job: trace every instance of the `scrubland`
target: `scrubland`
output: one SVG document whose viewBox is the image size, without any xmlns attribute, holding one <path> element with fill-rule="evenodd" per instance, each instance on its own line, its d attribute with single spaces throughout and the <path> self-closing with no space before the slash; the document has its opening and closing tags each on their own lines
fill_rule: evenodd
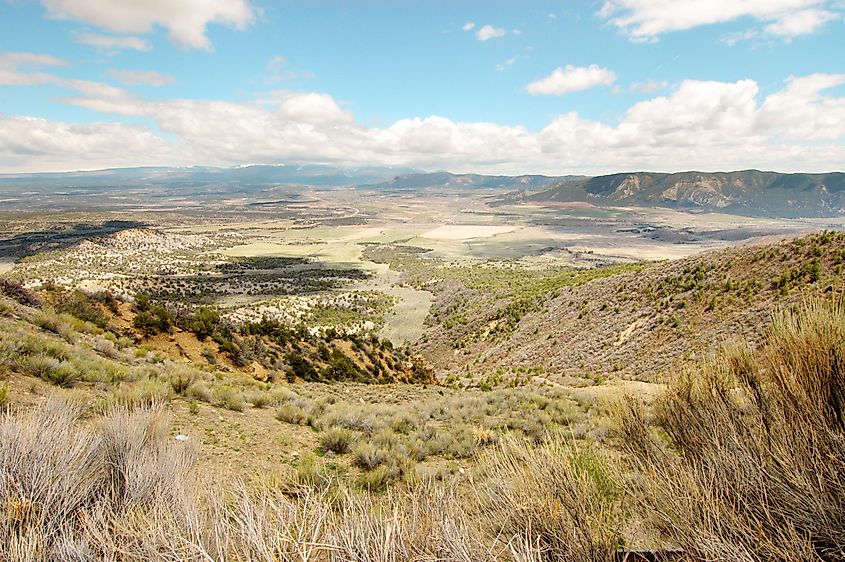
<svg viewBox="0 0 845 562">
<path fill-rule="evenodd" d="M 236 326 L 211 308 L 181 309 L 142 294 L 127 302 L 102 292 L 84 293 L 49 285 L 37 294 L 10 280 L 0 286 L 0 561 L 298 560 L 611 561 L 633 550 L 657 550 L 664 560 L 845 561 L 845 420 L 845 306 L 841 282 L 845 237 L 825 234 L 665 264 L 638 264 L 583 271 L 509 268 L 509 264 L 434 264 L 407 248 L 373 246 L 367 250 L 405 270 L 404 282 L 434 289 L 437 297 L 428 333 L 478 334 L 472 345 L 496 346 L 530 336 L 545 343 L 555 331 L 539 332 L 544 317 L 573 302 L 583 326 L 612 325 L 615 341 L 638 341 L 639 331 L 693 339 L 685 328 L 709 318 L 725 319 L 753 307 L 753 330 L 724 332 L 714 352 L 689 356 L 672 376 L 636 373 L 651 383 L 625 383 L 626 369 L 568 371 L 554 366 L 505 362 L 488 369 L 461 361 L 454 370 L 431 371 L 417 351 L 368 334 L 309 330 L 266 319 Z M 449 311 L 442 296 L 468 298 L 486 291 L 494 306 L 479 307 L 469 300 Z M 679 321 L 629 327 L 650 314 Z M 635 298 L 606 288 L 627 287 L 638 282 Z M 599 300 L 584 305 L 578 299 L 592 290 Z"/>
<path fill-rule="evenodd" d="M 618 439 L 604 446 L 556 434 L 538 440 L 496 431 L 496 443 L 480 453 L 469 478 L 461 482 L 420 475 L 388 487 L 356 486 L 303 464 L 285 481 L 249 481 L 234 476 L 230 482 L 194 469 L 199 450 L 193 442 L 175 440 L 168 430 L 166 405 L 157 400 L 141 406 L 114 404 L 99 414 L 70 397 L 53 396 L 32 407 L 7 409 L 0 420 L 0 488 L 5 514 L 0 530 L 7 560 L 397 560 L 420 559 L 473 560 L 610 560 L 632 539 L 625 534 L 634 527 L 658 545 L 680 548 L 691 560 L 843 560 L 843 530 L 843 353 L 845 349 L 845 310 L 841 302 L 813 301 L 795 311 L 784 311 L 773 319 L 764 344 L 753 350 L 737 342 L 726 347 L 721 354 L 686 372 L 647 410 L 632 397 L 617 405 L 612 426 Z M 313 424 L 321 429 L 320 447 L 366 466 L 387 466 L 389 455 L 409 455 L 397 434 L 413 439 L 414 419 L 432 415 L 425 402 L 414 412 L 379 406 L 355 412 L 328 404 Z M 300 414 L 280 408 L 285 423 L 308 423 L 307 405 Z M 488 400 L 483 397 L 466 409 L 476 413 Z"/>
</svg>

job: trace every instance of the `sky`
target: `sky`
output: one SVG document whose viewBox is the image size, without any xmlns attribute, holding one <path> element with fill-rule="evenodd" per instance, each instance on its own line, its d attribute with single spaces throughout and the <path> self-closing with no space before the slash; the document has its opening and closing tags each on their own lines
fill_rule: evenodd
<svg viewBox="0 0 845 562">
<path fill-rule="evenodd" d="M 598 1 L 464 0 L 0 0 L 0 172 L 60 171 L 150 165 L 172 166 L 319 163 L 348 167 L 383 166 L 485 173 L 596 174 L 640 170 L 656 171 L 757 169 L 816 172 L 845 170 L 845 0 L 602 0 Z"/>
</svg>

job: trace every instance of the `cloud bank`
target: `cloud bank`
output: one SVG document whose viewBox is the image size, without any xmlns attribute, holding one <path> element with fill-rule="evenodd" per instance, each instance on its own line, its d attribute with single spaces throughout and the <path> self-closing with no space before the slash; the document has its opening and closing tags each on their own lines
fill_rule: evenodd
<svg viewBox="0 0 845 562">
<path fill-rule="evenodd" d="M 147 99 L 126 89 L 102 83 L 64 78 L 43 70 L 64 65 L 61 59 L 35 53 L 4 53 L 0 55 L 0 85 L 50 84 L 68 90 L 61 102 L 102 113 L 103 122 L 81 125 L 24 116 L 0 115 L 0 169 L 7 171 L 66 170 L 149 164 L 171 165 L 306 162 L 345 165 L 408 165 L 422 168 L 503 173 L 599 173 L 629 169 L 654 170 L 768 168 L 786 171 L 838 169 L 845 160 L 845 99 L 826 92 L 845 83 L 845 74 L 815 74 L 789 78 L 779 90 L 762 98 L 757 82 L 748 79 L 731 82 L 685 80 L 668 93 L 632 104 L 614 123 L 588 119 L 573 111 L 556 115 L 540 130 L 487 122 L 460 122 L 443 116 L 411 117 L 384 127 L 369 127 L 357 121 L 352 112 L 326 93 L 277 90 L 247 102 L 194 99 Z M 541 87 L 554 94 L 561 88 L 592 83 L 595 79 L 553 81 Z M 146 83 L 157 82 L 159 77 L 143 74 L 122 76 Z M 562 75 L 582 75 L 563 69 Z M 608 77 L 594 70 L 591 75 Z"/>
</svg>

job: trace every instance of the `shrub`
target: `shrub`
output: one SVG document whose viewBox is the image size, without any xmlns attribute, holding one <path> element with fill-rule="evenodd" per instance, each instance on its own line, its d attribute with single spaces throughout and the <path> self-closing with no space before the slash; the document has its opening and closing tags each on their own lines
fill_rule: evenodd
<svg viewBox="0 0 845 562">
<path fill-rule="evenodd" d="M 845 481 L 841 476 L 845 455 L 845 376 L 845 310 L 842 303 L 812 301 L 799 310 L 776 315 L 763 347 L 756 352 L 742 345 L 728 345 L 719 357 L 681 376 L 655 408 L 655 423 L 672 444 L 672 450 L 661 447 L 640 408 L 630 401 L 620 423 L 632 463 L 649 477 L 636 490 L 644 512 L 651 515 L 651 524 L 667 539 L 680 546 L 696 559 L 773 560 L 841 560 L 845 539 Z"/>
<path fill-rule="evenodd" d="M 324 378 L 328 380 L 341 381 L 345 381 L 358 380 L 363 375 L 356 366 L 353 361 L 338 349 L 334 349 L 331 353 L 330 357 L 328 361 L 328 366 L 325 370 Z"/>
<path fill-rule="evenodd" d="M 364 470 L 372 470 L 382 464 L 388 458 L 388 451 L 369 442 L 359 442 L 353 449 L 353 464 L 358 467 Z"/>
<path fill-rule="evenodd" d="M 31 356 L 25 361 L 25 368 L 35 375 L 50 383 L 66 388 L 72 386 L 76 381 L 80 379 L 80 372 L 68 361 L 61 361 L 43 354 Z"/>
<path fill-rule="evenodd" d="M 308 415 L 300 405 L 292 403 L 281 404 L 277 409 L 275 417 L 279 420 L 286 423 L 297 425 L 301 425 L 306 423 L 308 419 Z"/>
<path fill-rule="evenodd" d="M 133 327 L 137 330 L 144 336 L 152 336 L 164 332 L 169 332 L 173 324 L 173 316 L 168 309 L 161 305 L 150 305 L 142 309 L 138 307 L 139 311 L 133 319 Z"/>
<path fill-rule="evenodd" d="M 98 336 L 95 340 L 92 346 L 94 350 L 101 354 L 114 359 L 118 358 L 120 355 L 115 343 L 103 337 Z"/>
<path fill-rule="evenodd" d="M 188 473 L 196 455 L 193 449 L 168 438 L 166 420 L 159 409 L 132 411 L 120 409 L 112 411 L 93 428 L 78 423 L 84 409 L 77 403 L 50 397 L 43 405 L 26 412 L 0 415 L 0 501 L 4 506 L 4 517 L 0 522 L 0 544 L 4 544 L 4 555 L 20 561 L 98 559 L 107 558 L 106 551 L 117 552 L 121 525 L 129 525 L 123 530 L 133 535 L 128 509 L 147 510 L 148 516 L 156 512 L 174 517 L 187 502 Z M 131 540 L 126 537 L 120 550 L 131 548 Z M 140 552 L 124 559 L 142 560 Z"/>
<path fill-rule="evenodd" d="M 120 406 L 126 408 L 148 408 L 157 407 L 166 402 L 170 398 L 171 387 L 168 382 L 149 378 L 137 381 L 133 383 L 124 384 L 116 388 L 112 391 L 112 397 L 114 402 Z"/>
<path fill-rule="evenodd" d="M 350 449 L 354 436 L 352 432 L 343 428 L 331 428 L 326 431 L 322 432 L 319 439 L 319 446 L 324 451 L 330 451 L 337 454 L 346 454 Z"/>
<path fill-rule="evenodd" d="M 294 483 L 306 488 L 314 490 L 326 490 L 332 484 L 332 479 L 329 473 L 319 463 L 313 454 L 307 452 L 302 458 L 297 465 L 294 479 Z"/>
<path fill-rule="evenodd" d="M 69 292 L 65 292 L 59 295 L 55 302 L 54 309 L 59 313 L 67 314 L 85 322 L 89 322 L 103 329 L 107 327 L 108 323 L 101 307 L 96 299 L 77 289 Z"/>
<path fill-rule="evenodd" d="M 203 402 L 210 403 L 214 403 L 214 395 L 209 387 L 205 383 L 199 382 L 194 382 L 186 391 L 186 396 L 192 399 L 199 400 Z"/>
<path fill-rule="evenodd" d="M 81 421 L 81 405 L 51 399 L 32 410 L 0 415 L 0 503 L 3 507 L 0 532 L 3 558 L 20 562 L 51 560 L 120 560 L 126 562 L 157 562 L 163 560 L 382 560 L 443 559 L 461 562 L 498 560 L 496 541 L 479 533 L 462 509 L 454 490 L 422 484 L 403 493 L 376 497 L 337 487 L 332 470 L 309 453 L 299 462 L 293 475 L 295 487 L 246 486 L 242 481 L 228 488 L 215 473 L 201 488 L 192 469 L 196 454 L 193 441 L 174 441 L 160 408 L 108 410 L 105 418 Z M 399 464 L 376 471 L 361 483 L 368 489 L 377 490 L 410 473 Z"/>
<path fill-rule="evenodd" d="M 363 473 L 358 478 L 358 482 L 361 487 L 370 492 L 382 492 L 386 490 L 389 484 L 401 478 L 404 474 L 401 468 L 397 465 L 390 464 L 390 465 L 383 464 L 373 469 Z"/>
<path fill-rule="evenodd" d="M 286 356 L 286 360 L 290 368 L 292 375 L 307 381 L 314 381 L 319 380 L 319 375 L 317 371 L 311 363 L 302 357 L 299 353 L 291 352 Z"/>
<path fill-rule="evenodd" d="M 180 327 L 195 334 L 198 339 L 202 341 L 211 336 L 217 328 L 221 319 L 219 311 L 215 307 L 204 306 L 199 308 L 182 323 Z"/>
<path fill-rule="evenodd" d="M 251 390 L 244 394 L 245 399 L 256 408 L 263 408 L 270 404 L 272 399 L 270 395 L 266 392 L 261 390 Z"/>
<path fill-rule="evenodd" d="M 41 299 L 33 292 L 23 286 L 23 284 L 4 278 L 0 278 L 0 294 L 12 299 L 25 306 L 40 308 L 42 305 Z"/>
<path fill-rule="evenodd" d="M 176 367 L 174 374 L 173 372 L 169 378 L 170 385 L 175 393 L 181 395 L 185 395 L 190 387 L 194 384 L 195 378 L 195 374 L 188 369 Z"/>
<path fill-rule="evenodd" d="M 212 392 L 217 403 L 230 410 L 241 412 L 245 409 L 246 403 L 242 392 L 234 388 L 226 386 L 213 389 Z"/>
<path fill-rule="evenodd" d="M 508 438 L 479 463 L 485 477 L 480 487 L 486 507 L 486 515 L 500 533 L 513 537 L 516 558 L 524 560 L 548 560 L 578 562 L 610 562 L 616 559 L 616 553 L 622 542 L 621 531 L 625 521 L 621 489 L 609 459 L 596 450 L 576 447 L 564 441 L 555 440 L 539 448 Z"/>
<path fill-rule="evenodd" d="M 289 402 L 297 398 L 297 394 L 285 386 L 275 386 L 270 391 L 270 403 L 275 406 L 278 406 L 286 402 Z"/>
</svg>

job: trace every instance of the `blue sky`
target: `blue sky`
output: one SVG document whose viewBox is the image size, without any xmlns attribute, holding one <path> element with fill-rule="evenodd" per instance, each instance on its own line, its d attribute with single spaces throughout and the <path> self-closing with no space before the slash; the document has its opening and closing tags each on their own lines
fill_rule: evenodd
<svg viewBox="0 0 845 562">
<path fill-rule="evenodd" d="M 344 165 L 384 165 L 504 173 L 599 173 L 633 169 L 663 170 L 756 168 L 815 171 L 845 168 L 845 2 L 820 0 L 614 0 L 591 2 L 376 1 L 140 0 L 0 0 L 0 171 L 87 169 L 134 165 L 235 165 L 249 163 L 317 162 Z"/>
</svg>

